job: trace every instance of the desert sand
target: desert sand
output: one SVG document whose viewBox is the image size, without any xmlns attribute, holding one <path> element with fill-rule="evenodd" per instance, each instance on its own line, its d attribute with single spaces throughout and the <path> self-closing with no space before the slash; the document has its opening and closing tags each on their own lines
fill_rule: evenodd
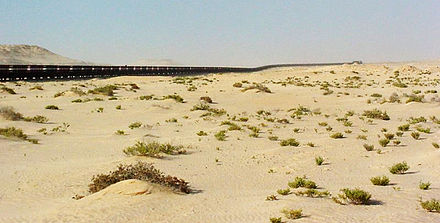
<svg viewBox="0 0 440 223">
<path fill-rule="evenodd" d="M 0 91 L 0 107 L 10 106 L 25 116 L 45 115 L 49 121 L 45 123 L 6 120 L 0 117 L 0 128 L 16 127 L 40 143 L 36 144 L 22 140 L 0 136 L 0 222 L 269 222 L 270 217 L 282 217 L 283 222 L 440 222 L 440 214 L 421 209 L 419 200 L 440 199 L 440 150 L 431 143 L 440 143 L 440 70 L 438 62 L 349 65 L 318 67 L 289 67 L 242 74 L 230 73 L 183 77 L 120 77 L 107 79 L 37 82 L 7 82 L 0 85 L 13 89 L 15 94 Z M 181 178 L 189 182 L 193 192 L 189 194 L 177 193 L 161 186 L 135 180 L 122 181 L 94 194 L 87 192 L 92 176 L 114 170 L 118 164 L 131 164 L 139 161 L 148 162 L 165 173 Z M 138 141 L 168 143 L 187 146 L 187 154 L 165 155 L 161 158 L 141 156 L 128 156 L 122 151 Z M 297 177 L 305 176 L 317 183 L 319 191 L 328 191 L 332 196 L 320 198 L 298 196 L 294 193 L 305 188 L 291 188 L 291 193 L 285 196 L 277 193 L 277 189 L 284 189 Z M 331 200 L 344 188 L 359 188 L 372 194 L 371 200 L 367 205 L 339 204 Z M 191 111 L 194 105 L 200 105 L 202 96 L 209 96 L 213 101 L 209 106 L 227 111 L 223 116 L 202 116 L 207 111 Z M 384 133 L 396 133 L 399 126 L 422 116 L 427 120 L 411 124 L 409 130 L 394 138 L 385 148 L 377 142 L 384 137 Z M 70 89 L 75 86 L 83 92 L 110 84 L 117 86 L 114 97 L 93 94 L 79 95 Z M 364 111 L 374 109 L 387 112 L 391 120 L 368 118 L 363 115 Z M 404 160 L 411 168 L 404 174 L 390 174 L 389 167 Z M 286 208 L 302 210 L 303 217 L 295 220 L 287 219 L 280 211 Z M 140 100 L 139 96 L 148 95 L 159 98 L 175 94 L 185 99 L 183 104 L 172 99 L 158 100 Z M 373 185 L 369 178 L 383 175 L 389 177 L 391 183 L 386 186 Z M 271 92 L 263 92 L 256 89 L 243 90 L 254 82 L 266 86 Z M 281 146 L 280 141 L 294 137 L 300 146 Z M 242 130 L 228 130 L 228 125 L 220 125 L 227 120 L 239 126 Z M 430 190 L 419 190 L 419 182 L 431 182 Z M 225 141 L 218 140 L 214 135 L 225 129 Z M 292 117 L 299 105 L 304 108 L 305 114 Z M 335 139 L 329 136 L 340 131 L 345 138 Z M 129 124 L 141 121 L 142 127 L 130 129 Z M 317 165 L 314 159 L 319 156 L 324 158 L 323 165 Z M 252 132 L 247 126 L 259 127 L 259 131 L 251 137 Z M 93 99 L 82 103 L 72 103 L 73 99 Z M 407 103 L 408 99 L 422 96 L 422 100 Z M 365 150 L 364 144 L 375 145 L 372 151 Z M 59 110 L 44 109 L 48 105 L 57 105 Z M 412 131 L 420 133 L 418 141 L 411 136 Z M 275 195 L 278 200 L 267 201 L 266 196 Z M 429 129 L 429 133 L 418 132 L 417 128 Z M 86 196 L 78 200 L 71 198 L 76 195 Z M 399 102 L 390 99 L 394 92 Z M 125 131 L 124 135 L 114 134 L 118 130 Z M 207 136 L 196 135 L 201 131 L 207 132 Z M 140 89 L 132 89 L 131 84 L 136 84 Z M 30 89 L 40 85 L 42 90 Z M 95 101 L 96 96 L 104 100 Z"/>
</svg>

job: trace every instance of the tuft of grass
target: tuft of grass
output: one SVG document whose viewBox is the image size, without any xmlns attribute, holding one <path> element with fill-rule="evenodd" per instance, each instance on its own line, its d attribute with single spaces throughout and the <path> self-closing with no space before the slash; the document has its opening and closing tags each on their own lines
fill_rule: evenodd
<svg viewBox="0 0 440 223">
<path fill-rule="evenodd" d="M 331 195 L 328 191 L 319 191 L 315 189 L 308 189 L 304 191 L 299 191 L 293 192 L 295 195 L 300 196 L 304 196 L 308 197 L 317 198 L 327 197 Z"/>
<path fill-rule="evenodd" d="M 270 89 L 262 84 L 258 83 L 255 83 L 251 85 L 246 87 L 243 90 L 242 88 L 242 92 L 244 92 L 248 90 L 257 89 L 257 92 L 259 92 L 272 93 Z"/>
<path fill-rule="evenodd" d="M 128 147 L 122 151 L 127 155 L 132 156 L 147 156 L 151 157 L 160 158 L 160 153 L 164 153 L 170 155 L 183 154 L 187 152 L 185 151 L 183 146 L 179 145 L 175 146 L 168 143 L 164 144 L 161 144 L 155 141 L 146 143 L 138 141 L 135 145 Z"/>
<path fill-rule="evenodd" d="M 114 133 L 117 135 L 125 135 L 125 132 L 122 130 L 118 130 Z"/>
<path fill-rule="evenodd" d="M 172 99 L 179 103 L 184 103 L 184 99 L 179 95 L 175 94 L 174 95 L 170 95 L 164 96 L 163 95 L 162 100 L 168 99 Z"/>
<path fill-rule="evenodd" d="M 213 136 L 218 140 L 221 141 L 225 141 L 226 137 L 226 133 L 225 135 L 226 131 L 224 130 L 222 130 L 218 132 Z"/>
<path fill-rule="evenodd" d="M 374 110 L 368 110 L 364 111 L 362 115 L 368 117 L 366 118 L 377 119 L 386 120 L 390 120 L 390 118 L 387 114 L 386 111 L 381 111 L 377 109 L 372 109 Z"/>
<path fill-rule="evenodd" d="M 198 136 L 207 136 L 208 134 L 207 133 L 203 131 L 200 131 L 196 133 Z"/>
<path fill-rule="evenodd" d="M 438 143 L 434 142 L 432 144 L 434 148 L 439 149 L 440 147 L 440 145 Z"/>
<path fill-rule="evenodd" d="M 374 145 L 363 144 L 363 146 L 367 151 L 371 151 L 374 150 Z"/>
<path fill-rule="evenodd" d="M 420 182 L 419 184 L 419 188 L 422 190 L 429 190 L 431 183 L 429 182 Z"/>
<path fill-rule="evenodd" d="M 345 188 L 340 190 L 342 193 L 338 195 L 340 199 L 347 201 L 349 203 L 357 205 L 363 205 L 368 204 L 369 201 L 371 197 L 371 194 L 358 188 L 353 189 Z"/>
<path fill-rule="evenodd" d="M 302 210 L 300 209 L 294 210 L 296 209 L 282 209 L 284 210 L 280 210 L 282 211 L 280 212 L 284 214 L 286 218 L 291 219 L 298 219 L 302 217 Z"/>
<path fill-rule="evenodd" d="M 107 86 L 99 87 L 98 87 L 94 89 L 88 91 L 88 93 L 95 94 L 99 94 L 109 96 L 113 96 L 114 94 L 114 90 L 117 90 L 118 88 L 117 86 L 113 85 L 105 85 Z"/>
<path fill-rule="evenodd" d="M 409 131 L 410 125 L 411 124 L 403 124 L 405 125 L 398 126 L 398 130 L 401 131 Z"/>
<path fill-rule="evenodd" d="M 380 138 L 379 143 L 382 147 L 386 147 L 390 142 L 390 140 L 386 138 L 382 139 L 381 140 Z"/>
<path fill-rule="evenodd" d="M 280 143 L 281 146 L 292 146 L 296 147 L 300 145 L 300 143 L 295 140 L 297 139 L 291 138 L 283 140 Z"/>
<path fill-rule="evenodd" d="M 435 199 L 430 199 L 432 200 L 428 200 L 424 201 L 420 200 L 420 204 L 422 208 L 430 212 L 435 212 L 440 213 L 440 201 Z"/>
<path fill-rule="evenodd" d="M 284 196 L 290 194 L 290 189 L 288 188 L 286 189 L 279 189 L 278 188 L 277 193 Z"/>
<path fill-rule="evenodd" d="M 128 127 L 131 129 L 139 128 L 143 125 L 142 124 L 141 122 L 133 122 L 135 123 L 131 123 Z"/>
<path fill-rule="evenodd" d="M 390 133 L 385 133 L 384 136 L 386 139 L 391 140 L 394 138 L 394 134 Z"/>
<path fill-rule="evenodd" d="M 388 177 L 384 176 L 378 176 L 370 178 L 370 182 L 371 181 L 373 185 L 385 186 L 389 184 L 389 180 L 390 181 Z"/>
<path fill-rule="evenodd" d="M 44 108 L 46 109 L 53 110 L 59 110 L 59 107 L 54 105 L 48 105 Z"/>
<path fill-rule="evenodd" d="M 116 170 L 112 171 L 107 174 L 99 174 L 92 177 L 92 182 L 88 185 L 90 193 L 95 193 L 115 183 L 125 180 L 132 179 L 136 179 L 165 186 L 170 188 L 176 191 L 182 192 L 187 194 L 191 192 L 189 185 L 189 183 L 182 179 L 168 175 L 163 174 L 160 170 L 156 169 L 153 165 L 148 163 L 139 162 L 133 165 L 119 165 Z"/>
<path fill-rule="evenodd" d="M 393 166 L 389 168 L 390 173 L 395 174 L 404 174 L 408 169 L 409 171 L 410 166 L 404 161 L 403 162 L 394 164 Z"/>
<path fill-rule="evenodd" d="M 38 144 L 38 140 L 34 139 L 30 139 L 23 131 L 23 130 L 18 128 L 12 127 L 7 127 L 5 128 L 0 128 L 0 135 L 4 136 L 8 138 L 17 138 L 23 140 L 28 141 L 34 144 Z"/>
<path fill-rule="evenodd" d="M 144 96 L 140 96 L 139 99 L 142 100 L 149 100 L 153 99 L 153 96 L 155 95 L 142 95 Z"/>
<path fill-rule="evenodd" d="M 282 221 L 281 217 L 272 217 L 268 220 L 272 223 L 282 223 Z"/>
<path fill-rule="evenodd" d="M 344 135 L 342 133 L 338 132 L 335 133 L 329 136 L 334 139 L 339 139 L 344 138 Z"/>
<path fill-rule="evenodd" d="M 208 96 L 204 96 L 200 97 L 200 100 L 205 102 L 208 103 L 213 103 L 212 99 Z"/>
<path fill-rule="evenodd" d="M 272 201 L 277 200 L 279 199 L 275 196 L 277 195 L 270 195 L 266 197 L 267 202 L 268 201 Z"/>
<path fill-rule="evenodd" d="M 324 158 L 320 156 L 316 157 L 315 158 L 315 163 L 319 166 L 323 164 L 324 160 Z"/>
<path fill-rule="evenodd" d="M 420 133 L 416 132 L 412 132 L 411 134 L 412 138 L 414 138 L 416 140 L 420 139 Z"/>
<path fill-rule="evenodd" d="M 316 189 L 317 187 L 316 183 L 313 181 L 309 180 L 305 177 L 295 177 L 294 181 L 290 182 L 288 182 L 288 186 L 292 188 L 297 188 L 302 187 L 310 189 Z"/>
<path fill-rule="evenodd" d="M 431 132 L 430 129 L 431 128 L 427 128 L 417 127 L 416 130 L 420 132 L 429 134 Z"/>
<path fill-rule="evenodd" d="M 6 87 L 7 86 L 0 86 L 0 91 L 9 93 L 10 94 L 16 94 L 16 91 L 15 93 L 14 89 Z"/>
</svg>

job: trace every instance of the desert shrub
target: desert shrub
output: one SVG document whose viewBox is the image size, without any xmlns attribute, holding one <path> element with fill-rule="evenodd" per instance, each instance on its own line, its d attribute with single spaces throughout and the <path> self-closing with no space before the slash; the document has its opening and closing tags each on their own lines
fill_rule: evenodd
<svg viewBox="0 0 440 223">
<path fill-rule="evenodd" d="M 381 111 L 377 109 L 372 109 L 374 110 L 368 110 L 364 111 L 362 115 L 367 117 L 368 118 L 377 119 L 386 120 L 390 120 L 390 118 L 387 114 L 386 111 Z"/>
<path fill-rule="evenodd" d="M 315 198 L 327 197 L 331 195 L 330 194 L 328 191 L 319 191 L 315 189 L 308 189 L 304 191 L 298 191 L 292 192 L 296 195 L 299 196 L 303 196 Z"/>
<path fill-rule="evenodd" d="M 410 166 L 404 161 L 403 162 L 394 164 L 393 166 L 389 168 L 390 173 L 395 174 L 404 174 L 408 169 L 409 171 Z"/>
<path fill-rule="evenodd" d="M 165 186 L 177 191 L 189 194 L 191 191 L 188 182 L 178 178 L 163 174 L 160 170 L 156 169 L 153 165 L 148 163 L 139 162 L 133 165 L 119 165 L 116 170 L 112 171 L 107 174 L 100 174 L 92 177 L 91 184 L 88 185 L 90 193 L 95 193 L 115 183 L 125 180 L 132 179 L 136 179 Z"/>
<path fill-rule="evenodd" d="M 79 96 L 87 95 L 85 94 L 87 93 L 77 87 L 73 87 L 69 90 L 72 92 L 78 95 Z"/>
<path fill-rule="evenodd" d="M 286 196 L 285 195 L 291 194 L 290 193 L 290 189 L 288 188 L 286 189 L 278 189 L 277 192 L 278 194 Z"/>
<path fill-rule="evenodd" d="M 431 132 L 430 129 L 431 128 L 427 128 L 417 127 L 416 129 L 417 131 L 429 134 Z"/>
<path fill-rule="evenodd" d="M 173 94 L 175 95 L 171 95 L 163 96 L 162 100 L 168 99 L 172 99 L 179 103 L 184 103 L 184 99 L 179 95 Z"/>
<path fill-rule="evenodd" d="M 416 132 L 412 132 L 411 134 L 412 138 L 416 139 L 417 141 L 420 137 L 420 133 Z"/>
<path fill-rule="evenodd" d="M 233 84 L 233 87 L 240 88 L 242 87 L 242 83 L 238 82 L 237 82 Z"/>
<path fill-rule="evenodd" d="M 28 89 L 30 90 L 43 90 L 43 87 L 39 85 L 37 85 L 35 86 Z"/>
<path fill-rule="evenodd" d="M 139 99 L 142 100 L 149 100 L 153 99 L 153 95 L 142 95 L 144 96 L 140 96 Z"/>
<path fill-rule="evenodd" d="M 83 102 L 82 99 L 76 99 L 74 100 L 70 101 L 73 103 L 82 103 Z"/>
<path fill-rule="evenodd" d="M 359 135 L 358 134 L 357 139 L 366 140 L 367 140 L 367 136 L 365 135 Z"/>
<path fill-rule="evenodd" d="M 425 122 L 427 121 L 425 117 L 421 116 L 422 117 L 410 117 L 408 120 L 409 123 L 412 124 L 416 124 L 421 122 Z"/>
<path fill-rule="evenodd" d="M 179 121 L 175 118 L 171 118 L 167 120 L 165 120 L 165 122 L 174 123 L 178 122 Z"/>
<path fill-rule="evenodd" d="M 262 84 L 258 83 L 255 83 L 251 85 L 246 87 L 243 89 L 241 90 L 244 92 L 248 90 L 257 89 L 257 92 L 261 92 L 272 93 L 270 89 Z"/>
<path fill-rule="evenodd" d="M 117 105 L 115 108 L 118 110 L 121 110 L 122 108 L 122 106 L 121 105 Z"/>
<path fill-rule="evenodd" d="M 282 218 L 280 217 L 272 217 L 269 219 L 271 223 L 282 223 Z"/>
<path fill-rule="evenodd" d="M 38 115 L 37 116 L 31 117 L 24 117 L 23 120 L 25 121 L 39 123 L 46 123 L 48 122 L 48 118 L 44 116 Z"/>
<path fill-rule="evenodd" d="M 323 126 L 324 127 L 328 125 L 328 123 L 326 122 L 319 122 L 318 124 L 319 126 Z"/>
<path fill-rule="evenodd" d="M 198 136 L 207 136 L 208 134 L 207 133 L 203 131 L 200 131 L 196 133 Z"/>
<path fill-rule="evenodd" d="M 268 137 L 269 140 L 274 141 L 278 141 L 278 136 L 274 136 L 272 135 Z"/>
<path fill-rule="evenodd" d="M 393 140 L 393 144 L 396 146 L 400 145 L 401 143 L 401 141 L 399 140 Z"/>
<path fill-rule="evenodd" d="M 307 146 L 311 147 L 315 147 L 315 144 L 311 142 L 309 142 L 308 141 Z"/>
<path fill-rule="evenodd" d="M 54 105 L 48 105 L 44 108 L 46 109 L 53 110 L 59 110 L 59 107 Z"/>
<path fill-rule="evenodd" d="M 281 146 L 292 146 L 296 147 L 300 145 L 300 143 L 295 140 L 297 139 L 291 138 L 283 140 L 280 143 Z"/>
<path fill-rule="evenodd" d="M 344 135 L 342 133 L 338 132 L 335 133 L 329 136 L 334 139 L 339 139 L 344 138 Z"/>
<path fill-rule="evenodd" d="M 294 181 L 290 182 L 288 182 L 288 186 L 292 188 L 297 188 L 302 187 L 310 189 L 316 189 L 317 187 L 316 183 L 313 181 L 309 180 L 305 177 L 295 177 Z"/>
<path fill-rule="evenodd" d="M 394 134 L 390 133 L 385 133 L 384 136 L 386 139 L 392 140 L 394 138 Z"/>
<path fill-rule="evenodd" d="M 324 160 L 324 158 L 320 156 L 316 157 L 315 158 L 315 163 L 319 166 L 323 164 Z"/>
<path fill-rule="evenodd" d="M 378 176 L 370 178 L 370 182 L 371 181 L 373 185 L 385 186 L 389 184 L 389 178 L 385 176 Z"/>
<path fill-rule="evenodd" d="M 38 140 L 34 139 L 30 139 L 23 131 L 24 130 L 13 127 L 7 127 L 5 128 L 0 128 L 0 135 L 1 135 L 8 138 L 17 138 L 19 139 L 28 141 L 34 144 L 38 144 Z"/>
<path fill-rule="evenodd" d="M 396 135 L 399 137 L 403 136 L 403 132 L 399 131 L 398 132 L 397 130 Z"/>
<path fill-rule="evenodd" d="M 419 188 L 422 190 L 429 190 L 431 183 L 429 182 L 420 182 L 419 184 Z"/>
<path fill-rule="evenodd" d="M 275 196 L 277 195 L 270 195 L 266 197 L 267 202 L 268 201 L 272 201 L 277 200 L 279 199 Z"/>
<path fill-rule="evenodd" d="M 183 146 L 179 145 L 175 146 L 168 143 L 164 144 L 161 144 L 155 141 L 146 143 L 145 142 L 141 142 L 137 141 L 135 145 L 128 147 L 122 151 L 127 155 L 136 156 L 146 156 L 159 158 L 160 156 L 161 158 L 160 153 L 164 153 L 170 155 L 182 154 L 186 152 Z"/>
<path fill-rule="evenodd" d="M 393 86 L 401 88 L 407 88 L 407 85 L 406 84 L 399 81 L 396 82 L 395 83 L 394 81 Z"/>
<path fill-rule="evenodd" d="M 199 98 L 201 99 L 200 100 L 204 101 L 208 103 L 212 103 L 213 102 L 211 98 L 207 96 L 203 96 Z"/>
<path fill-rule="evenodd" d="M 369 201 L 371 197 L 371 194 L 367 192 L 357 188 L 353 189 L 346 188 L 342 189 L 341 190 L 342 193 L 338 195 L 340 199 L 347 201 L 347 202 L 352 204 L 359 205 L 364 204 L 362 205 L 368 204 Z"/>
<path fill-rule="evenodd" d="M 218 140 L 221 141 L 225 141 L 226 137 L 226 131 L 222 130 L 218 132 L 213 136 Z"/>
<path fill-rule="evenodd" d="M 241 130 L 241 127 L 234 123 L 229 121 L 224 121 L 220 124 L 222 125 L 226 125 L 230 126 L 228 128 L 229 131 L 237 130 Z"/>
<path fill-rule="evenodd" d="M 14 109 L 15 108 L 7 106 L 9 107 L 1 107 L 0 110 L 0 114 L 4 119 L 14 121 L 22 120 L 23 119 L 23 115 L 21 113 L 17 112 L 16 113 Z"/>
<path fill-rule="evenodd" d="M 363 144 L 363 146 L 367 151 L 371 151 L 374 150 L 374 145 Z"/>
<path fill-rule="evenodd" d="M 416 95 L 412 94 L 414 95 L 409 95 L 407 100 L 406 103 L 415 102 L 423 102 L 424 98 L 424 95 Z"/>
<path fill-rule="evenodd" d="M 125 135 L 125 132 L 122 130 L 118 130 L 114 133 L 117 135 Z"/>
<path fill-rule="evenodd" d="M 192 109 L 190 110 L 193 111 L 200 110 L 204 110 L 209 112 L 208 114 L 210 115 L 221 116 L 227 113 L 226 112 L 224 109 L 220 109 L 212 108 L 207 104 L 203 103 L 199 103 L 201 104 L 194 105 Z"/>
<path fill-rule="evenodd" d="M 379 143 L 382 147 L 385 147 L 389 144 L 390 140 L 386 138 L 382 139 L 381 140 L 380 138 Z"/>
<path fill-rule="evenodd" d="M 440 145 L 437 143 L 433 142 L 432 144 L 434 148 L 438 149 L 439 147 L 440 149 Z"/>
<path fill-rule="evenodd" d="M 409 131 L 410 124 L 403 124 L 405 125 L 398 126 L 398 130 L 401 131 Z"/>
<path fill-rule="evenodd" d="M 14 89 L 6 87 L 7 86 L 0 86 L 0 90 L 3 92 L 6 92 L 10 94 L 16 94 L 16 91 L 15 93 Z"/>
<path fill-rule="evenodd" d="M 99 87 L 98 87 L 94 89 L 88 91 L 88 93 L 95 94 L 99 94 L 109 96 L 113 96 L 114 94 L 114 90 L 117 90 L 118 88 L 117 86 L 113 85 L 105 85 L 107 86 Z"/>
<path fill-rule="evenodd" d="M 382 97 L 382 95 L 378 93 L 374 93 L 369 96 L 373 97 Z"/>
<path fill-rule="evenodd" d="M 395 92 L 391 94 L 388 100 L 389 100 L 389 102 L 393 103 L 397 102 L 400 103 L 400 99 L 397 93 L 395 93 Z"/>
<path fill-rule="evenodd" d="M 282 209 L 284 210 L 280 210 L 282 211 L 280 212 L 284 214 L 286 218 L 291 219 L 298 219 L 302 217 L 302 210 L 300 209 L 295 210 L 293 209 Z"/>
<path fill-rule="evenodd" d="M 139 128 L 143 125 L 142 124 L 141 122 L 133 122 L 135 123 L 131 123 L 128 127 L 131 129 Z"/>
<path fill-rule="evenodd" d="M 430 199 L 432 200 L 428 200 L 424 201 L 420 200 L 420 204 L 422 208 L 430 212 L 435 212 L 440 213 L 440 203 L 439 201 L 435 199 Z"/>
</svg>

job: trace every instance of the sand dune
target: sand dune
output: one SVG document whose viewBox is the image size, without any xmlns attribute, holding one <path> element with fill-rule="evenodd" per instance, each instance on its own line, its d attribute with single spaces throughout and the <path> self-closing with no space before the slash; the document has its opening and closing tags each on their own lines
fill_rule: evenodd
<svg viewBox="0 0 440 223">
<path fill-rule="evenodd" d="M 427 212 L 419 205 L 419 199 L 440 199 L 440 170 L 438 166 L 440 151 L 432 143 L 440 143 L 440 99 L 440 64 L 420 63 L 406 64 L 373 64 L 320 67 L 289 67 L 244 74 L 215 74 L 183 78 L 161 77 L 122 77 L 103 79 L 51 82 L 7 82 L 0 86 L 14 89 L 15 95 L 0 90 L 0 107 L 11 106 L 18 112 L 30 117 L 41 115 L 50 119 L 44 124 L 21 120 L 15 121 L 0 118 L 0 128 L 13 126 L 21 129 L 30 138 L 39 140 L 39 144 L 33 144 L 28 141 L 0 136 L 0 177 L 0 221 L 5 222 L 268 222 L 270 217 L 282 217 L 283 221 L 290 222 L 280 211 L 285 208 L 302 209 L 303 217 L 294 221 L 303 222 L 439 222 L 440 214 Z M 176 193 L 159 186 L 137 180 L 122 181 L 94 194 L 87 192 L 92 176 L 114 170 L 118 164 L 131 164 L 139 161 L 148 162 L 167 174 L 185 179 L 194 191 L 189 194 Z M 291 188 L 291 193 L 285 196 L 278 194 L 276 190 L 289 188 L 288 183 L 304 175 L 318 185 L 317 190 L 330 192 L 332 197 L 338 197 L 341 188 L 359 188 L 372 194 L 370 205 L 337 204 L 330 197 L 316 198 L 294 195 L 305 188 Z M 125 155 L 123 150 L 139 141 L 155 141 L 185 146 L 187 153 L 171 155 L 162 154 L 162 158 Z M 117 86 L 113 97 L 86 92 L 109 84 Z M 411 167 L 406 174 L 391 174 L 389 169 L 393 164 L 404 161 Z M 386 112 L 390 120 L 369 118 L 363 113 L 375 109 Z M 200 104 L 202 95 L 212 98 L 211 110 L 194 110 L 194 106 Z M 390 179 L 390 186 L 377 186 L 372 184 L 369 178 L 383 175 Z M 291 138 L 299 142 L 299 146 L 281 146 L 280 141 Z M 388 133 L 394 134 L 388 145 L 383 148 L 379 142 Z M 430 190 L 419 190 L 419 182 L 431 182 Z M 185 103 L 165 98 L 169 95 L 180 95 Z M 319 155 L 325 159 L 323 165 L 318 166 L 314 161 Z M 410 122 L 409 131 L 399 131 L 398 127 Z M 143 124 L 138 128 L 128 128 L 134 121 Z M 329 137 L 336 133 L 342 133 L 344 138 L 336 139 Z M 279 200 L 266 201 L 268 195 L 275 195 Z M 364 144 L 374 145 L 373 151 L 366 151 Z M 59 110 L 44 109 L 48 105 L 57 105 Z M 221 141 L 218 132 L 225 130 L 225 140 Z M 410 135 L 417 131 L 421 136 L 416 140 Z M 85 195 L 81 200 L 71 199 L 76 195 Z M 268 88 L 271 93 L 263 92 L 262 86 Z M 114 134 L 118 130 L 124 131 L 124 135 Z M 136 84 L 140 89 L 134 89 L 131 84 Z M 41 85 L 42 91 L 33 87 Z M 208 135 L 198 134 L 201 130 Z"/>
</svg>

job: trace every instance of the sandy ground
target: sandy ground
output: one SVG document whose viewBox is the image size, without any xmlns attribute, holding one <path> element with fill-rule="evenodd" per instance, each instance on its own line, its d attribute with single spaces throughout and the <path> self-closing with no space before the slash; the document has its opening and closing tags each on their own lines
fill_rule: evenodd
<svg viewBox="0 0 440 223">
<path fill-rule="evenodd" d="M 440 222 L 440 214 L 428 212 L 419 207 L 419 199 L 440 199 L 440 150 L 433 147 L 432 142 L 440 143 L 440 126 L 428 118 L 432 116 L 440 117 L 439 93 L 424 93 L 428 90 L 440 90 L 440 63 L 414 63 L 409 64 L 377 64 L 273 69 L 255 73 L 241 74 L 222 74 L 199 76 L 187 84 L 174 83 L 172 77 L 124 77 L 75 81 L 2 83 L 16 91 L 16 95 L 0 92 L 0 106 L 11 106 L 25 116 L 44 115 L 50 120 L 47 124 L 0 119 L 0 128 L 13 126 L 21 129 L 32 138 L 40 140 L 38 144 L 0 136 L 0 222 L 269 222 L 269 217 L 283 217 L 283 221 L 308 222 Z M 140 183 L 117 185 L 109 191 L 91 195 L 87 192 L 92 176 L 114 170 L 119 163 L 134 163 L 140 160 L 153 163 L 155 167 L 166 173 L 189 181 L 194 193 L 183 195 Z M 327 190 L 335 197 L 342 188 L 359 188 L 371 193 L 373 201 L 370 205 L 339 205 L 329 198 L 312 198 L 293 195 L 278 195 L 276 190 L 288 188 L 287 183 L 296 177 L 305 175 L 318 184 L 320 191 Z M 161 159 L 146 157 L 128 157 L 121 150 L 140 141 L 152 141 L 190 146 L 186 155 L 166 155 Z M 410 131 L 397 138 L 402 144 L 380 147 L 378 140 L 383 137 L 383 128 L 394 134 L 398 127 L 412 117 L 424 116 L 428 121 L 411 125 Z M 86 91 L 107 84 L 117 84 L 120 88 L 114 92 L 118 100 L 108 100 L 108 96 L 88 94 L 80 97 L 69 91 L 74 86 Z M 210 96 L 214 102 L 210 107 L 226 109 L 228 115 L 200 117 L 205 111 L 190 111 L 193 106 L 200 103 L 200 96 Z M 254 90 L 245 91 L 232 85 L 245 80 L 262 84 L 270 89 L 272 93 L 258 92 Z M 243 127 L 241 131 L 226 131 L 226 141 L 218 141 L 213 134 L 228 128 L 220 122 L 229 120 Z M 362 112 L 376 108 L 388 112 L 390 121 L 362 118 Z M 173 100 L 139 100 L 139 96 L 153 94 L 158 97 L 175 93 L 184 98 L 185 103 L 178 103 Z M 411 166 L 407 174 L 393 175 L 387 169 L 395 163 L 405 161 Z M 285 208 L 302 209 L 304 217 L 296 220 L 286 219 L 280 211 Z M 281 139 L 294 138 L 301 143 L 298 147 L 280 145 L 280 141 L 270 141 L 268 136 L 277 136 Z M 316 112 L 297 119 L 290 117 L 299 104 Z M 390 186 L 374 186 L 369 178 L 382 175 L 390 177 Z M 415 89 L 425 95 L 424 102 L 405 102 Z M 430 129 L 431 134 L 421 133 L 421 140 L 415 140 L 410 135 L 418 126 Z M 405 89 L 393 86 L 395 71 L 399 71 L 399 78 L 409 86 Z M 346 118 L 354 124 L 350 127 L 335 119 L 343 117 L 350 110 L 355 114 Z M 394 92 L 400 96 L 401 103 L 382 102 Z M 251 136 L 247 125 L 258 126 L 261 130 L 257 138 Z M 91 101 L 84 103 L 71 103 L 76 99 L 101 97 L 103 101 Z M 272 122 L 257 114 L 258 109 L 271 112 Z M 431 183 L 431 190 L 419 190 L 419 181 Z M 70 125 L 65 132 L 50 131 L 64 123 Z M 129 124 L 137 121 L 144 123 L 143 128 L 129 129 Z M 344 133 L 345 138 L 336 140 L 328 136 L 336 132 Z M 332 94 L 324 95 L 323 82 L 328 82 Z M 319 166 L 314 163 L 317 156 L 325 157 L 324 165 Z M 365 151 L 363 143 L 374 144 L 375 151 Z M 233 116 L 250 118 L 247 122 L 232 121 Z M 59 106 L 60 110 L 49 110 L 44 107 L 51 104 Z M 326 122 L 334 129 L 327 131 L 319 122 Z M 276 195 L 279 200 L 265 201 L 268 195 Z M 79 201 L 71 198 L 77 194 L 87 196 Z M 133 91 L 128 84 L 136 83 L 140 89 Z M 41 85 L 44 90 L 28 90 L 35 85 Z M 123 130 L 127 135 L 116 135 L 115 130 Z M 54 98 L 55 93 L 66 91 L 65 95 Z M 208 132 L 207 136 L 196 135 L 201 130 Z M 276 119 L 285 119 L 291 123 L 278 123 Z M 46 127 L 48 135 L 37 131 Z M 367 136 L 366 140 L 358 139 L 358 134 Z M 186 90 L 193 84 L 197 89 L 193 91 Z M 374 93 L 380 93 L 383 97 L 370 97 Z M 175 117 L 178 122 L 165 122 Z M 104 112 L 95 112 L 100 106 Z M 316 147 L 307 146 L 311 141 Z M 122 110 L 115 109 L 121 104 Z"/>
</svg>

